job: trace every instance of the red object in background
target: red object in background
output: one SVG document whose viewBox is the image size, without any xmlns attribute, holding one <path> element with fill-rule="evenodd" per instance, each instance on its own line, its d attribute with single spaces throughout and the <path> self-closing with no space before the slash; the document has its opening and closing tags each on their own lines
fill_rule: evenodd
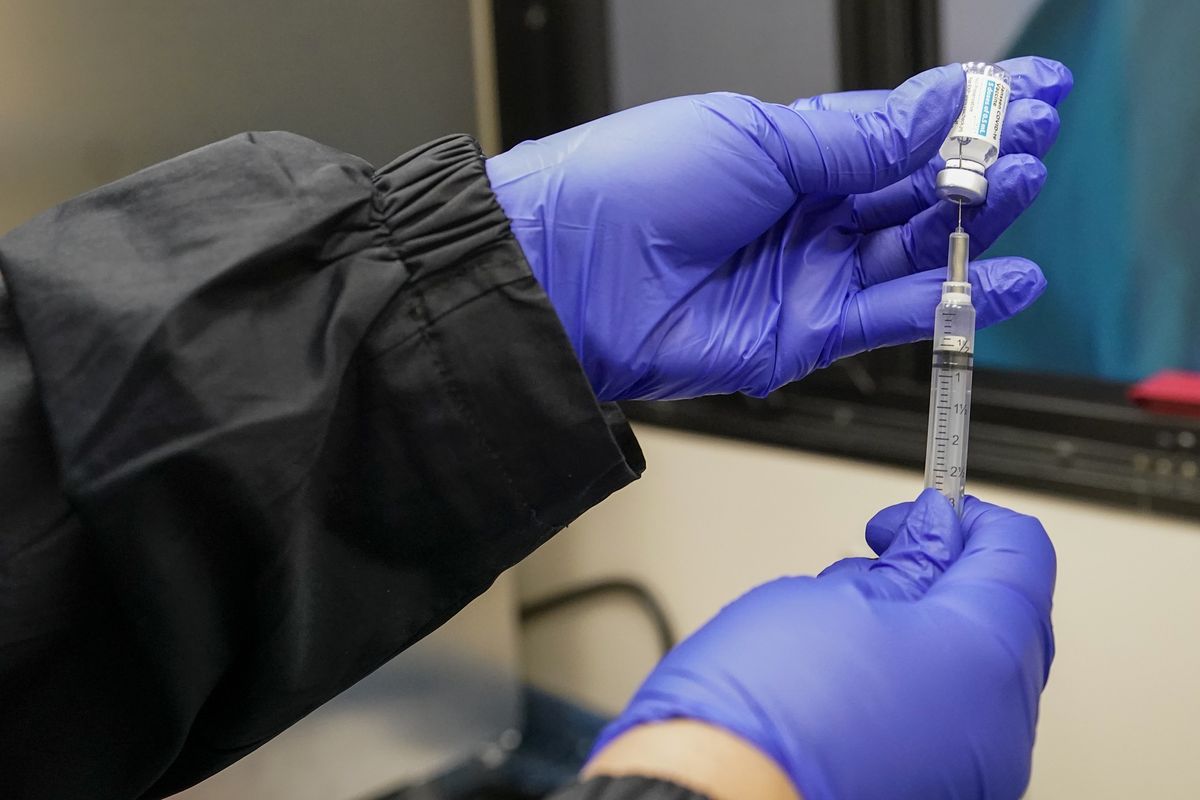
<svg viewBox="0 0 1200 800">
<path fill-rule="evenodd" d="M 1165 370 L 1129 387 L 1128 394 L 1129 399 L 1139 406 L 1152 412 L 1200 417 L 1200 373 L 1174 370 Z"/>
</svg>

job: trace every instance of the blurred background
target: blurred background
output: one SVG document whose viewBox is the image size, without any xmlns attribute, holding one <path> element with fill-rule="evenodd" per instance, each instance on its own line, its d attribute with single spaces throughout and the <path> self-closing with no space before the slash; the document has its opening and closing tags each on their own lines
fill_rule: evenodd
<svg viewBox="0 0 1200 800">
<path fill-rule="evenodd" d="M 472 131 L 490 152 L 623 108 L 677 94 L 729 89 L 779 101 L 837 89 L 889 87 L 932 64 L 1034 53 L 1062 59 L 1076 74 L 1045 192 L 993 250 L 1036 259 L 1049 277 L 1048 292 L 1028 313 L 980 335 L 972 439 L 972 493 L 1041 517 L 1059 549 L 1058 657 L 1044 700 L 1029 798 L 1200 797 L 1195 725 L 1200 715 L 1200 525 L 1200 392 L 1188 388 L 1188 370 L 1200 370 L 1200 227 L 1185 219 L 1196 202 L 1194 132 L 1200 129 L 1200 67 L 1193 55 L 1200 5 L 1187 0 L 615 0 L 260 0 L 251 4 L 229 0 L 0 0 L 0 232 L 60 201 L 165 158 L 244 130 L 289 129 L 381 164 L 444 132 Z M 572 773 L 603 717 L 618 710 L 669 640 L 692 630 L 738 593 L 782 573 L 814 572 L 842 556 L 867 554 L 860 532 L 875 509 L 915 496 L 921 485 L 929 363 L 928 346 L 909 346 L 853 358 L 760 401 L 739 397 L 628 406 L 649 462 L 647 476 L 554 539 L 443 630 L 257 753 L 184 798 L 535 797 Z M 1164 370 L 1182 371 L 1169 397 L 1145 381 Z"/>
</svg>

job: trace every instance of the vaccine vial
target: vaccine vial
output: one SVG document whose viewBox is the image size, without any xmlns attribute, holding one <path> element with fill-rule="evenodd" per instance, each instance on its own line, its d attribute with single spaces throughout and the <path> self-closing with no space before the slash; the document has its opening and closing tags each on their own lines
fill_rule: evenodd
<svg viewBox="0 0 1200 800">
<path fill-rule="evenodd" d="M 994 65 L 978 62 L 963 63 L 965 75 L 965 94 L 963 108 L 939 152 L 946 163 L 937 176 L 936 187 L 939 197 L 967 205 L 975 205 L 985 202 L 988 186 L 985 171 L 998 157 L 1002 127 L 1011 90 L 1011 77 L 1005 70 Z"/>
</svg>

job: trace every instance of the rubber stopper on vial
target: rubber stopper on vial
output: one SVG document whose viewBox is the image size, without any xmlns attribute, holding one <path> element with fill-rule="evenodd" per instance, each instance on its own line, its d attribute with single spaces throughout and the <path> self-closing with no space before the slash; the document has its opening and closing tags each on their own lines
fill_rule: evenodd
<svg viewBox="0 0 1200 800">
<path fill-rule="evenodd" d="M 939 171 L 936 178 L 936 191 L 940 198 L 972 206 L 981 204 L 986 200 L 988 189 L 988 182 L 985 176 L 978 172 L 960 167 L 948 167 Z"/>
</svg>

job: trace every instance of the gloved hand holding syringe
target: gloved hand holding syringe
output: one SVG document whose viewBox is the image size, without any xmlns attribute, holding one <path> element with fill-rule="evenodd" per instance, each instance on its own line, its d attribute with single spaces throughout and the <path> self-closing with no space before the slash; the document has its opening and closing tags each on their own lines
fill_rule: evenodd
<svg viewBox="0 0 1200 800">
<path fill-rule="evenodd" d="M 987 195 L 986 169 L 997 160 L 1004 117 L 1011 90 L 1011 79 L 1006 71 L 993 65 L 978 63 L 963 64 L 966 75 L 964 106 L 939 153 L 947 162 L 936 178 L 938 195 L 959 204 L 958 227 L 949 236 L 948 272 L 934 320 L 932 377 L 924 486 L 939 490 L 961 514 L 966 475 L 976 314 L 972 301 L 968 270 L 969 237 L 962 227 L 962 207 L 984 203 Z"/>
</svg>

